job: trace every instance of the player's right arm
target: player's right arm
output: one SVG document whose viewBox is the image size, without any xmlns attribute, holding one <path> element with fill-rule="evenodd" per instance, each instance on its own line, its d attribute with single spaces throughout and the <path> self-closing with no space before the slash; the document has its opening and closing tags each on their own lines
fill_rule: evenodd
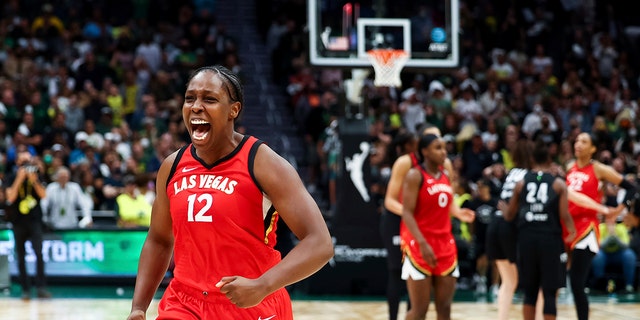
<svg viewBox="0 0 640 320">
<path fill-rule="evenodd" d="M 402 215 L 403 207 L 402 203 L 400 201 L 400 194 L 405 176 L 411 167 L 411 157 L 408 155 L 403 155 L 395 161 L 392 167 L 390 179 L 387 186 L 384 201 L 384 205 L 387 210 L 397 215 Z"/>
<path fill-rule="evenodd" d="M 173 237 L 169 201 L 166 190 L 167 181 L 169 174 L 177 153 L 174 153 L 165 159 L 162 164 L 157 175 L 156 186 L 156 197 L 153 204 L 149 230 L 141 252 L 131 311 L 128 320 L 146 320 L 146 312 L 168 268 L 173 251 L 174 238 Z"/>
<path fill-rule="evenodd" d="M 416 242 L 419 246 L 423 259 L 432 267 L 436 267 L 436 257 L 432 249 L 422 233 L 415 218 L 415 210 L 418 200 L 419 193 L 422 182 L 422 175 L 418 169 L 410 169 L 403 180 L 403 203 L 402 220 Z"/>
<path fill-rule="evenodd" d="M 564 238 L 565 242 L 570 243 L 574 239 L 576 235 L 576 231 L 573 219 L 568 210 L 568 189 L 565 183 L 565 181 L 557 177 L 554 181 L 553 187 L 559 196 L 558 212 L 561 219 L 564 225 L 568 232 L 568 235 Z"/>
</svg>

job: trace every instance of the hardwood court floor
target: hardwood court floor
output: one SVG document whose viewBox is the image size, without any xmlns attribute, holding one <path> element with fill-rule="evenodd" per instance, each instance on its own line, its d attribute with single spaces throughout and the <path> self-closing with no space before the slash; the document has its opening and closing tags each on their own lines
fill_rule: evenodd
<svg viewBox="0 0 640 320">
<path fill-rule="evenodd" d="M 88 320 L 126 320 L 130 306 L 130 299 L 96 299 L 56 298 L 48 300 L 33 300 L 26 302 L 14 297 L 0 298 L 0 319 L 25 320 L 73 320 L 77 319 Z M 327 319 L 338 320 L 387 319 L 387 310 L 386 303 L 382 301 L 343 301 L 311 300 L 294 300 L 293 304 L 295 320 Z M 591 303 L 591 320 L 615 320 L 619 319 L 640 320 L 640 304 L 636 303 Z M 452 308 L 452 319 L 467 320 L 495 320 L 497 312 L 494 304 L 481 302 L 455 302 Z M 567 320 L 576 318 L 572 304 L 560 304 L 558 308 L 558 320 Z M 511 319 L 521 319 L 521 306 L 517 304 L 512 307 Z M 154 300 L 147 315 L 147 319 L 155 319 L 158 300 Z M 437 319 L 432 305 L 427 320 Z M 401 307 L 402 312 L 399 319 L 403 318 L 407 306 L 403 303 Z"/>
</svg>

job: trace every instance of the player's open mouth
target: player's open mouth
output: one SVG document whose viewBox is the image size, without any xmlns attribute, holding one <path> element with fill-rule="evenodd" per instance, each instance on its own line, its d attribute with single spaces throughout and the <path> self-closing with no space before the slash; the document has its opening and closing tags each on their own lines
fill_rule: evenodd
<svg viewBox="0 0 640 320">
<path fill-rule="evenodd" d="M 206 121 L 202 119 L 191 119 L 190 123 L 191 125 L 192 133 L 191 135 L 193 140 L 204 140 L 207 136 L 211 127 L 211 125 Z"/>
</svg>

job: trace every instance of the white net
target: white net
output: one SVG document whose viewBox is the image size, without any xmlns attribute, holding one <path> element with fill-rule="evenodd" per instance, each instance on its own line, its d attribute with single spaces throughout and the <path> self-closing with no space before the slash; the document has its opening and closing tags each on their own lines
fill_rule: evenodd
<svg viewBox="0 0 640 320">
<path fill-rule="evenodd" d="M 405 50 L 389 49 L 373 49 L 366 52 L 373 66 L 375 74 L 374 85 L 380 87 L 400 87 L 402 84 L 400 77 L 400 73 L 409 58 L 409 54 Z"/>
</svg>

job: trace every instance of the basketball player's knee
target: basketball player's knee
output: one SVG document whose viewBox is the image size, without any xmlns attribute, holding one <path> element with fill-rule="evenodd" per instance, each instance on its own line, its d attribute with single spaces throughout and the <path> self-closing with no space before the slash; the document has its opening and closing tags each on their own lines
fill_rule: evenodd
<svg viewBox="0 0 640 320">
<path fill-rule="evenodd" d="M 446 302 L 436 303 L 436 312 L 439 314 L 450 314 L 451 310 L 451 302 L 449 301 Z"/>
<path fill-rule="evenodd" d="M 415 319 L 425 319 L 428 309 L 429 305 L 421 305 L 423 304 L 416 306 L 412 306 L 413 311 L 412 309 L 414 316 L 415 314 Z"/>
</svg>

